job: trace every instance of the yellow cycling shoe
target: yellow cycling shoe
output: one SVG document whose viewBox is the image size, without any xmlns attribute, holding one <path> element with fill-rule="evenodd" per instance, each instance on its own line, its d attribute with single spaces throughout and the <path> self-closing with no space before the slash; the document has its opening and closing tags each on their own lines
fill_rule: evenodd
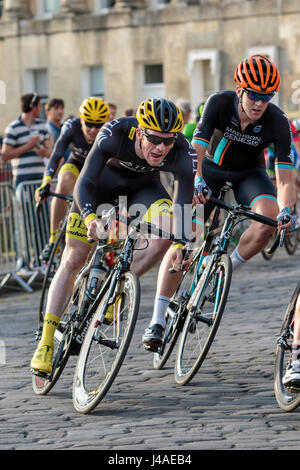
<svg viewBox="0 0 300 470">
<path fill-rule="evenodd" d="M 117 321 L 118 323 L 119 318 L 119 314 L 121 309 L 122 297 L 123 296 L 119 295 L 114 303 L 110 305 L 109 306 L 105 315 L 104 322 L 105 324 L 109 324 L 113 322 L 113 321 Z"/>
<path fill-rule="evenodd" d="M 31 367 L 35 372 L 39 372 L 43 374 L 50 374 L 52 371 L 52 365 L 53 349 L 51 346 L 44 344 L 38 346 L 35 352 L 31 362 Z"/>
</svg>

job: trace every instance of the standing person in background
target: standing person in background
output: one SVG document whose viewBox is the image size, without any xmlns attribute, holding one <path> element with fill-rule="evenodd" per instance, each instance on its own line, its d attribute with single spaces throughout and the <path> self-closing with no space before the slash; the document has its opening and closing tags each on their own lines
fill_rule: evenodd
<svg viewBox="0 0 300 470">
<path fill-rule="evenodd" d="M 32 180 L 42 180 L 45 168 L 44 159 L 50 156 L 52 148 L 52 141 L 45 122 L 40 119 L 42 108 L 41 98 L 35 93 L 21 95 L 21 114 L 15 121 L 11 122 L 5 130 L 5 135 L 2 150 L 2 158 L 4 162 L 11 161 L 13 176 L 13 183 L 15 187 L 22 182 Z"/>
<path fill-rule="evenodd" d="M 111 121 L 115 119 L 117 114 L 117 105 L 114 103 L 110 102 L 109 104 L 108 102 L 109 110 L 109 117 L 108 121 Z"/>
</svg>

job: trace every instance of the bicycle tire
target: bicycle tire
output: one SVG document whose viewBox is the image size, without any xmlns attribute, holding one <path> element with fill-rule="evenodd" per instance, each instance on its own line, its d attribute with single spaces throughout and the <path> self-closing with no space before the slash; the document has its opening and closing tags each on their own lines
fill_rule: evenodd
<svg viewBox="0 0 300 470">
<path fill-rule="evenodd" d="M 285 387 L 282 382 L 282 379 L 291 356 L 291 351 L 277 343 L 275 355 L 274 380 L 274 390 L 276 399 L 278 404 L 281 409 L 287 412 L 290 412 L 296 409 L 300 404 L 300 392 L 294 392 Z M 300 281 L 293 293 L 292 297 L 285 313 L 281 329 L 281 336 L 285 331 L 287 335 L 285 339 L 289 344 L 290 347 L 292 342 L 292 337 L 289 326 L 293 320 L 295 307 L 298 296 L 300 292 Z"/>
<path fill-rule="evenodd" d="M 44 318 L 45 311 L 49 287 L 54 276 L 60 264 L 62 255 L 65 245 L 65 230 L 61 231 L 57 240 L 52 249 L 49 259 L 42 286 L 42 290 L 39 307 L 39 322 L 42 323 Z"/>
<path fill-rule="evenodd" d="M 124 279 L 121 292 L 117 292 L 119 297 L 121 294 L 121 312 L 117 313 L 117 318 L 121 318 L 121 330 L 124 334 L 121 338 L 119 346 L 114 348 L 95 340 L 94 336 L 95 332 L 95 325 L 108 305 L 108 290 L 99 305 L 92 318 L 79 354 L 74 376 L 72 392 L 73 401 L 73 405 L 76 411 L 80 413 L 86 414 L 92 411 L 103 399 L 112 385 L 125 358 L 134 330 L 138 313 L 140 301 L 140 281 L 133 272 L 129 271 L 124 274 Z M 118 334 L 119 327 L 118 320 L 112 321 L 108 324 L 102 323 L 100 331 L 103 335 L 103 339 L 107 342 L 112 342 Z M 107 364 L 103 363 L 107 360 Z"/>
<path fill-rule="evenodd" d="M 187 312 L 185 308 L 187 298 L 192 286 L 193 280 L 195 273 L 195 269 L 197 266 L 199 257 L 197 256 L 190 266 L 188 270 L 185 274 L 176 292 L 171 300 L 165 316 L 166 324 L 161 350 L 155 353 L 153 357 L 153 367 L 157 370 L 161 370 L 164 366 L 169 358 L 174 348 L 180 334 L 181 333 Z"/>
<path fill-rule="evenodd" d="M 185 385 L 190 382 L 199 369 L 205 359 L 214 339 L 220 323 L 226 304 L 231 282 L 232 270 L 231 260 L 228 254 L 223 254 L 212 266 L 204 271 L 199 281 L 202 285 L 198 304 L 193 312 L 193 308 L 188 312 L 178 345 L 177 350 L 174 372 L 176 384 Z M 196 340 L 196 348 L 195 350 L 191 341 Z M 222 273 L 222 278 L 218 277 Z"/>
<path fill-rule="evenodd" d="M 66 308 L 61 321 L 54 335 L 54 346 L 53 361 L 54 369 L 52 377 L 42 377 L 38 375 L 33 375 L 32 380 L 32 386 L 36 395 L 46 395 L 54 386 L 56 384 L 64 369 L 70 356 L 74 341 L 73 340 L 73 331 L 74 333 L 73 325 L 71 325 L 70 320 L 74 313 L 73 309 L 75 303 L 77 309 L 80 308 L 81 302 L 83 301 L 85 290 L 86 290 L 87 276 L 84 276 L 75 290 Z M 61 338 L 59 332 L 62 326 L 66 327 Z M 59 364 L 55 364 L 57 360 Z"/>
</svg>

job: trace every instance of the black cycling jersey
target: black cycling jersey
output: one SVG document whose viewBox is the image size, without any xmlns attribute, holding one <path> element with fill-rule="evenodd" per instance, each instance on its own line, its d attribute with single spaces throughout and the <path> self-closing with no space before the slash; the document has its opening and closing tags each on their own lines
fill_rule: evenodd
<svg viewBox="0 0 300 470">
<path fill-rule="evenodd" d="M 66 150 L 70 147 L 71 153 L 67 161 L 70 159 L 74 160 L 83 166 L 85 159 L 93 145 L 88 143 L 85 138 L 81 128 L 81 123 L 79 118 L 73 118 L 66 121 L 63 126 L 59 137 L 56 142 L 47 166 L 45 175 L 53 177 L 54 176 L 58 167 L 60 160 L 65 154 Z"/>
<path fill-rule="evenodd" d="M 135 117 L 123 117 L 107 123 L 102 127 L 86 160 L 74 189 L 74 200 L 83 220 L 91 213 L 95 213 L 98 205 L 105 202 L 103 192 L 99 186 L 106 187 L 106 194 L 111 193 L 107 185 L 115 189 L 116 181 L 101 181 L 100 177 L 105 174 L 104 169 L 105 165 L 118 168 L 118 185 L 122 173 L 129 193 L 133 187 L 135 191 L 142 190 L 147 182 L 151 183 L 155 175 L 159 176 L 159 172 L 171 172 L 174 176 L 174 203 L 182 207 L 186 204 L 192 204 L 194 174 L 197 162 L 196 152 L 184 136 L 180 132 L 173 146 L 159 167 L 152 167 L 144 160 L 138 157 L 135 151 L 137 121 Z M 180 230 L 184 230 L 183 223 L 184 218 L 182 213 L 182 219 L 177 226 Z M 132 186 L 128 181 L 131 174 Z"/>
<path fill-rule="evenodd" d="M 275 150 L 275 160 L 278 168 L 284 168 L 292 169 L 292 162 L 290 158 L 291 146 L 291 133 L 288 119 L 281 109 L 273 103 L 269 103 L 261 118 L 254 123 L 249 125 L 242 132 L 238 112 L 238 97 L 234 91 L 221 91 L 210 96 L 206 103 L 201 119 L 195 130 L 192 142 L 207 147 L 206 157 L 219 166 L 232 170 L 244 170 L 262 166 L 262 151 L 273 142 Z"/>
</svg>

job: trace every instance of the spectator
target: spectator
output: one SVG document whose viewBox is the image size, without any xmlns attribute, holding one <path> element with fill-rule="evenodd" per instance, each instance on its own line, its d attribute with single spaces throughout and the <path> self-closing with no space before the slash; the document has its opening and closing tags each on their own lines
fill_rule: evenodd
<svg viewBox="0 0 300 470">
<path fill-rule="evenodd" d="M 13 183 L 16 188 L 19 183 L 24 181 L 35 180 L 42 180 L 44 172 L 44 158 L 50 157 L 52 146 L 52 140 L 46 125 L 40 118 L 42 107 L 41 98 L 35 93 L 21 95 L 21 114 L 16 120 L 9 124 L 5 131 L 5 135 L 2 148 L 2 155 L 3 161 L 11 161 L 13 177 Z"/>
<path fill-rule="evenodd" d="M 115 119 L 117 114 L 117 107 L 115 103 L 108 103 L 110 113 L 108 121 L 111 121 Z"/>
<path fill-rule="evenodd" d="M 51 98 L 46 104 L 45 109 L 47 117 L 47 121 L 46 122 L 49 132 L 51 132 L 55 144 L 60 134 L 62 125 L 62 121 L 64 113 L 64 100 L 57 98 Z M 63 160 L 66 161 L 70 153 L 70 149 L 68 149 L 65 154 Z M 48 160 L 44 162 L 47 166 Z"/>
</svg>

